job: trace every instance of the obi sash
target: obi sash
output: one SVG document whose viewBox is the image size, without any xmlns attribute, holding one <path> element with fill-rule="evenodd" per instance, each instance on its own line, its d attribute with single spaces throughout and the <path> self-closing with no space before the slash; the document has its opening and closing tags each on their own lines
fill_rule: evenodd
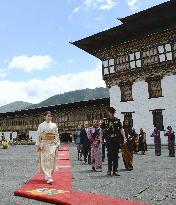
<svg viewBox="0 0 176 205">
<path fill-rule="evenodd" d="M 55 134 L 51 133 L 47 133 L 41 136 L 41 140 L 54 140 L 55 138 Z"/>
</svg>

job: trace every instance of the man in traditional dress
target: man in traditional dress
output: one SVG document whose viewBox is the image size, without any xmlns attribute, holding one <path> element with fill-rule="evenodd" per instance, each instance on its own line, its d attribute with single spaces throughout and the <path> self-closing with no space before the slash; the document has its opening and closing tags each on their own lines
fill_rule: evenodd
<svg viewBox="0 0 176 205">
<path fill-rule="evenodd" d="M 122 137 L 124 138 L 124 142 L 126 142 L 125 134 L 121 123 L 119 119 L 114 116 L 116 110 L 112 107 L 109 107 L 108 109 L 108 113 L 109 117 L 103 120 L 101 124 L 101 128 L 100 133 L 101 133 L 101 137 L 102 139 L 102 135 L 106 140 L 106 143 L 108 155 L 108 170 L 107 174 L 110 175 L 113 170 L 113 175 L 118 176 L 120 176 L 117 171 L 118 165 L 118 156 L 120 144 L 122 143 Z"/>
<path fill-rule="evenodd" d="M 37 147 L 37 151 L 39 152 L 39 159 L 40 169 L 43 173 L 44 174 L 44 178 L 48 184 L 54 183 L 51 175 L 52 175 L 56 168 L 57 154 L 59 144 L 60 146 L 60 141 L 58 131 L 56 124 L 51 122 L 52 118 L 51 112 L 49 111 L 48 110 L 45 114 L 45 121 L 39 125 L 37 132 L 38 135 L 38 139 L 36 143 Z"/>
<path fill-rule="evenodd" d="M 156 127 L 155 126 L 153 133 L 152 132 L 151 137 L 155 138 L 154 139 L 155 149 L 155 154 L 156 156 L 160 156 L 161 154 L 161 145 L 160 130 Z"/>
<path fill-rule="evenodd" d="M 98 123 L 95 119 L 93 122 L 93 126 L 89 129 L 88 136 L 89 139 L 91 144 L 91 158 L 92 168 L 94 171 L 101 172 L 102 170 L 102 155 L 101 150 L 102 140 L 100 134 L 100 128 Z"/>
<path fill-rule="evenodd" d="M 146 134 L 143 130 L 142 127 L 140 130 L 139 137 L 139 151 L 141 151 L 141 154 L 144 155 L 147 150 Z"/>
<path fill-rule="evenodd" d="M 88 160 L 88 164 L 91 164 L 91 158 L 90 153 L 91 147 L 90 142 L 88 138 L 88 130 L 89 132 L 88 122 L 85 122 L 84 124 L 84 128 L 81 130 L 80 135 L 80 141 L 81 147 L 84 157 L 84 161 L 86 164 Z"/>
<path fill-rule="evenodd" d="M 168 130 L 165 134 L 164 132 L 164 136 L 167 136 L 168 138 L 168 145 L 169 153 L 169 157 L 175 157 L 175 132 L 173 131 L 171 126 L 168 126 L 167 129 Z"/>
</svg>

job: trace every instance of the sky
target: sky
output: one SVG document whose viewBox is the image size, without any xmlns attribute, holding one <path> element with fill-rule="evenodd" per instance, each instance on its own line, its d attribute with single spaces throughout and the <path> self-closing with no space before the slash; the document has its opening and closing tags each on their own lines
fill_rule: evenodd
<svg viewBox="0 0 176 205">
<path fill-rule="evenodd" d="M 105 87 L 105 83 L 102 79 L 101 70 L 101 61 L 69 43 L 71 41 L 76 41 L 102 31 L 109 28 L 120 25 L 122 23 L 116 18 L 125 17 L 156 5 L 168 1 L 166 0 L 0 0 L 0 106 L 16 101 L 23 101 L 33 103 L 38 103 L 47 98 L 57 94 L 84 88 L 88 88 Z"/>
</svg>

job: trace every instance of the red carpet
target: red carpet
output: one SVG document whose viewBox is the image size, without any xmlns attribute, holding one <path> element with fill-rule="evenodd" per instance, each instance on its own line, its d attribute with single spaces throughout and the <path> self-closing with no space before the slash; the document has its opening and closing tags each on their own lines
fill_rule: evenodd
<svg viewBox="0 0 176 205">
<path fill-rule="evenodd" d="M 43 175 L 39 173 L 37 174 L 19 189 L 15 191 L 15 195 L 28 198 L 35 199 L 37 200 L 55 204 L 62 205 L 118 205 L 145 205 L 142 203 L 129 201 L 124 199 L 117 198 L 103 195 L 84 192 L 76 190 L 72 190 L 72 176 L 70 159 L 69 154 L 69 145 L 67 144 L 60 148 L 58 153 L 59 157 L 57 169 L 53 176 L 54 182 L 52 185 L 48 185 L 43 179 Z"/>
</svg>

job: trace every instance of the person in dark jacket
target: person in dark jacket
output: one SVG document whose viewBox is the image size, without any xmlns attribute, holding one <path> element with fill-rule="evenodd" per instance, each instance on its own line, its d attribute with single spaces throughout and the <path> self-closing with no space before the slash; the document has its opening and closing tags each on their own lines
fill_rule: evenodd
<svg viewBox="0 0 176 205">
<path fill-rule="evenodd" d="M 80 141 L 82 152 L 84 156 L 84 161 L 86 164 L 88 160 L 88 164 L 91 164 L 91 158 L 90 154 L 91 150 L 91 146 L 90 142 L 88 138 L 88 134 L 89 130 L 88 122 L 85 122 L 84 124 L 84 128 L 81 130 L 80 135 Z"/>
<path fill-rule="evenodd" d="M 108 170 L 107 174 L 110 175 L 113 170 L 113 175 L 118 176 L 119 176 L 118 171 L 117 173 L 118 163 L 118 156 L 120 145 L 122 142 L 123 141 L 126 142 L 125 134 L 121 123 L 119 119 L 114 116 L 116 110 L 112 107 L 109 107 L 107 111 L 108 111 L 108 113 L 109 117 L 104 119 L 103 120 L 101 124 L 101 128 L 100 132 L 102 137 L 103 135 L 106 141 L 106 145 L 108 154 Z M 122 140 L 122 136 L 125 139 L 123 140 Z"/>
</svg>

